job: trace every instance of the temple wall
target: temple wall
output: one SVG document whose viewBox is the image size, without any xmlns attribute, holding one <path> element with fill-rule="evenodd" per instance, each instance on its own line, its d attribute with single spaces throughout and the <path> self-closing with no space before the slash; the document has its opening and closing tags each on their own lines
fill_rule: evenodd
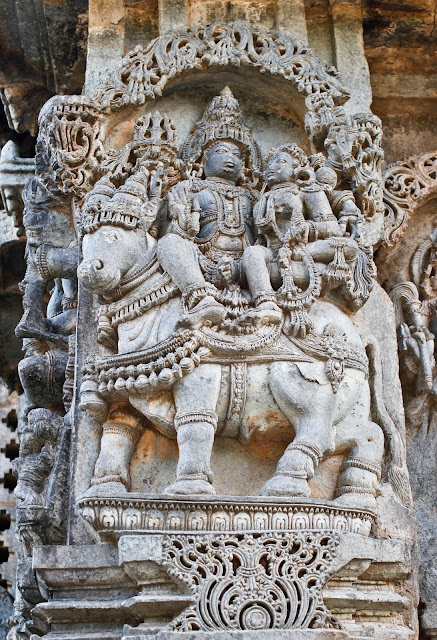
<svg viewBox="0 0 437 640">
<path fill-rule="evenodd" d="M 11 615 L 11 597 L 16 597 L 8 639 L 290 638 L 290 640 L 430 640 L 437 637 L 437 559 L 436 552 L 436 304 L 437 105 L 435 6 L 432 0 L 86 0 L 67 4 L 6 0 L 0 26 L 0 638 L 6 637 L 1 621 Z M 236 211 L 248 192 L 276 212 L 271 184 L 264 173 L 271 151 L 287 143 L 297 145 L 306 179 L 293 177 L 293 197 L 309 203 L 305 189 L 324 193 L 330 212 L 341 226 L 340 242 L 327 233 L 326 242 L 343 249 L 317 249 L 320 290 L 303 304 L 296 302 L 296 288 L 287 294 L 292 302 L 277 306 L 288 278 L 299 283 L 302 259 L 293 242 L 311 251 L 318 208 L 302 205 L 310 230 L 305 241 L 281 240 L 292 251 L 287 270 L 274 244 L 277 274 L 266 318 L 256 309 L 265 290 L 240 266 L 250 258 L 232 253 L 232 289 L 210 273 L 221 263 L 216 251 L 200 249 L 196 234 L 182 227 L 177 184 L 187 179 L 193 227 L 212 214 L 192 186 Z M 143 336 L 154 335 L 142 310 L 125 325 L 115 314 L 132 313 L 123 307 L 123 289 L 100 293 L 90 285 L 94 278 L 99 249 L 87 249 L 104 229 L 147 229 L 143 255 L 150 249 L 168 279 L 170 311 L 161 310 L 161 337 L 150 343 Z M 309 596 L 319 615 L 299 623 L 282 613 L 282 596 L 271 596 L 269 572 L 250 586 L 235 582 L 238 621 L 206 594 L 219 589 L 210 574 L 214 539 L 240 548 L 243 570 L 268 548 L 267 533 L 287 551 L 277 551 L 292 563 L 288 577 L 279 576 L 281 594 L 292 584 Z M 299 408 L 313 417 L 329 387 L 334 399 L 347 384 L 344 403 L 352 396 L 361 356 L 366 377 L 359 406 L 331 425 L 340 425 L 332 446 L 299 436 L 300 419 L 287 413 L 296 398 L 316 398 L 311 408 Z M 209 147 L 221 137 L 245 149 L 241 177 L 233 185 L 242 192 L 210 188 L 204 166 Z M 211 459 L 214 493 L 194 438 L 185 454 L 181 435 L 195 398 L 205 434 L 213 425 L 217 433 Z M 313 592 L 301 582 L 293 544 L 318 552 L 310 531 L 329 532 L 324 569 L 318 568 L 318 588 Z M 193 297 L 181 278 L 183 264 L 199 277 L 187 254 L 195 247 L 210 262 Z M 369 460 L 364 449 L 352 450 L 349 429 L 354 419 L 372 442 Z M 270 351 L 252 351 L 251 339 L 273 335 L 280 314 L 281 339 Z M 160 258 L 174 249 L 160 241 L 172 233 L 188 242 L 174 259 Z M 108 254 L 124 264 L 137 242 L 133 235 L 124 250 L 114 244 Z M 341 331 L 362 356 L 338 350 Z M 219 568 L 228 576 L 237 561 L 220 555 Z M 203 407 L 215 384 L 219 385 L 217 406 Z M 256 226 L 258 244 L 270 246 L 264 227 Z M 177 345 L 152 356 L 165 336 Z M 229 133 L 208 138 L 218 121 Z M 361 277 L 349 256 L 358 250 Z M 212 312 L 195 306 L 206 296 Z M 179 298 L 182 318 L 172 324 Z M 89 260 L 78 283 L 76 269 Z M 196 567 L 187 571 L 187 558 L 196 558 Z M 185 349 L 185 370 L 176 348 Z M 128 304 L 152 304 L 134 299 L 134 288 Z M 156 186 L 157 156 L 162 185 Z M 269 599 L 280 597 L 274 614 Z"/>
</svg>

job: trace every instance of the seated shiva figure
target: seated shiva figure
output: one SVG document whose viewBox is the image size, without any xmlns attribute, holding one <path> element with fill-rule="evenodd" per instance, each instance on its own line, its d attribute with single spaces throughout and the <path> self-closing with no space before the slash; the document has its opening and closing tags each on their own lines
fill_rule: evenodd
<svg viewBox="0 0 437 640">
<path fill-rule="evenodd" d="M 185 311 L 178 325 L 197 328 L 203 325 L 219 325 L 226 315 L 226 307 L 217 300 L 217 287 L 238 282 L 238 274 L 234 273 L 223 278 L 220 268 L 221 263 L 241 261 L 244 249 L 254 242 L 253 234 L 252 205 L 259 195 L 255 191 L 239 185 L 253 166 L 258 162 L 259 152 L 249 130 L 243 121 L 238 103 L 227 87 L 220 95 L 213 99 L 185 146 L 187 164 L 199 167 L 197 176 L 178 183 L 169 192 L 167 198 L 168 215 L 166 232 L 159 240 L 157 253 L 160 264 L 171 277 L 182 293 Z"/>
<path fill-rule="evenodd" d="M 343 238 L 344 232 L 332 210 L 326 191 L 326 186 L 318 181 L 305 153 L 293 143 L 275 149 L 269 157 L 264 175 L 267 189 L 254 208 L 254 219 L 258 232 L 263 238 L 266 246 L 259 244 L 245 249 L 242 261 L 242 269 L 256 308 L 248 311 L 242 321 L 264 324 L 280 320 L 281 311 L 278 305 L 277 290 L 283 283 L 281 272 L 281 250 L 285 249 L 291 257 L 293 280 L 299 291 L 308 287 L 308 275 L 300 256 L 299 247 L 304 246 L 311 257 L 319 273 L 326 272 L 328 265 L 332 265 L 338 255 L 339 247 L 346 262 L 344 266 L 347 272 L 357 256 L 358 244 L 350 237 Z"/>
</svg>

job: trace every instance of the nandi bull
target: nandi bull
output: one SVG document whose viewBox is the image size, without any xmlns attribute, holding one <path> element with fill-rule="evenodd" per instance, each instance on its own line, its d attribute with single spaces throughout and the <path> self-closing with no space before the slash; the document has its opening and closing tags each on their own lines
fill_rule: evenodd
<svg viewBox="0 0 437 640">
<path fill-rule="evenodd" d="M 209 464 L 215 433 L 247 439 L 257 429 L 269 436 L 269 421 L 281 422 L 289 428 L 291 443 L 278 465 L 277 473 L 261 491 L 267 495 L 308 496 L 308 481 L 322 457 L 340 449 L 348 449 L 348 457 L 341 477 L 338 500 L 372 507 L 384 448 L 384 439 L 380 427 L 369 420 L 369 392 L 360 337 L 347 317 L 331 303 L 316 301 L 309 312 L 315 329 L 321 336 L 329 325 L 341 326 L 348 337 L 348 343 L 361 357 L 346 363 L 344 376 L 335 394 L 332 384 L 321 384 L 327 360 L 309 358 L 288 339 L 280 335 L 280 327 L 267 328 L 260 338 L 234 341 L 209 329 L 192 331 L 176 328 L 181 315 L 181 298 L 177 289 L 159 265 L 156 254 L 157 241 L 144 229 L 143 221 L 137 219 L 138 225 L 129 229 L 121 221 L 102 224 L 84 237 L 83 261 L 79 268 L 79 276 L 90 290 L 111 296 L 113 302 L 102 308 L 115 319 L 118 330 L 118 356 L 101 360 L 96 380 L 101 400 L 108 400 L 111 406 L 103 430 L 100 455 L 95 468 L 94 489 L 114 490 L 114 482 L 121 488 L 129 489 L 129 462 L 142 431 L 141 423 L 126 401 L 145 415 L 156 428 L 169 437 L 177 437 L 180 455 L 176 483 L 167 489 L 168 493 L 202 494 L 214 492 Z M 222 372 L 239 347 L 247 351 L 246 360 L 239 353 L 238 363 L 247 362 L 246 403 L 239 417 L 239 428 L 225 415 L 216 412 Z M 82 404 L 90 408 L 100 405 L 93 389 L 97 386 L 89 374 L 83 385 Z M 108 328 L 102 315 L 102 334 Z"/>
<path fill-rule="evenodd" d="M 77 272 L 83 286 L 100 296 L 100 340 L 115 347 L 116 353 L 99 359 L 86 369 L 81 396 L 82 407 L 104 417 L 100 454 L 96 464 L 92 491 L 104 494 L 118 489 L 129 490 L 129 463 L 144 427 L 140 415 L 163 434 L 178 441 L 179 453 L 176 482 L 165 490 L 168 495 L 214 494 L 210 461 L 214 437 L 236 437 L 245 442 L 256 432 L 268 438 L 272 423 L 289 432 L 290 444 L 279 461 L 275 475 L 261 488 L 261 496 L 310 496 L 308 480 L 321 460 L 335 451 L 347 452 L 336 498 L 342 505 L 373 508 L 385 449 L 382 428 L 371 420 L 367 356 L 361 338 L 348 316 L 335 305 L 314 295 L 312 303 L 293 308 L 294 320 L 300 317 L 300 337 L 291 330 L 286 305 L 281 314 L 273 290 L 254 301 L 264 307 L 250 327 L 249 295 L 242 295 L 234 277 L 236 271 L 249 273 L 255 253 L 242 250 L 251 243 L 250 226 L 251 193 L 237 184 L 248 152 L 247 130 L 236 115 L 230 127 L 198 128 L 202 142 L 197 151 L 195 135 L 191 140 L 191 160 L 200 160 L 204 175 L 178 184 L 170 190 L 167 200 L 174 226 L 162 226 L 158 241 L 155 222 L 162 203 L 155 187 L 147 191 L 148 178 L 140 170 L 116 191 L 108 180 L 98 185 L 88 203 L 83 225 L 83 260 Z M 399 434 L 387 416 L 381 423 L 392 445 L 394 467 L 401 464 Z M 228 407 L 219 401 L 223 373 L 231 369 Z M 302 268 L 290 261 L 286 277 L 298 283 Z M 241 268 L 229 263 L 229 255 L 240 259 Z M 316 264 L 308 253 L 306 267 Z M 220 275 L 229 286 L 219 287 Z M 380 406 L 377 416 L 387 415 Z M 180 260 L 170 259 L 172 251 Z"/>
</svg>

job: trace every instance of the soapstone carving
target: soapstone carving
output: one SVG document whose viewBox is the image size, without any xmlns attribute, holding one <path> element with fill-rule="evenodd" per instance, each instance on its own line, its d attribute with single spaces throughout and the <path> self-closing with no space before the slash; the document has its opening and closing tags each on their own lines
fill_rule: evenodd
<svg viewBox="0 0 437 640">
<path fill-rule="evenodd" d="M 216 65 L 223 67 L 247 64 L 267 73 L 281 76 L 295 85 L 298 91 L 312 99 L 308 106 L 313 108 L 322 94 L 327 94 L 336 105 L 347 101 L 348 95 L 341 83 L 338 72 L 333 66 L 329 66 L 314 55 L 309 48 L 285 33 L 253 27 L 243 20 L 232 23 L 218 22 L 205 26 L 191 27 L 179 33 L 170 32 L 151 42 L 145 47 L 138 47 L 125 57 L 121 66 L 98 92 L 97 99 L 103 107 L 114 111 L 129 106 L 143 105 L 160 95 L 170 81 L 185 71 L 205 70 Z"/>
<path fill-rule="evenodd" d="M 407 638 L 411 606 L 410 561 L 410 497 L 395 372 L 388 370 L 373 330 L 387 331 L 390 350 L 390 305 L 375 324 L 373 305 L 390 303 L 376 283 L 372 247 L 382 239 L 381 123 L 373 114 L 345 115 L 347 95 L 335 70 L 289 36 L 239 23 L 195 27 L 164 35 L 128 54 L 95 96 L 54 96 L 41 111 L 35 178 L 25 189 L 27 248 L 24 315 L 17 329 L 27 351 L 19 370 L 28 401 L 20 455 L 14 467 L 18 476 L 17 526 L 22 543 L 13 634 L 22 640 L 44 636 L 80 637 L 85 617 L 89 635 L 119 634 L 123 639 L 192 632 L 239 633 L 322 628 L 335 638 L 365 632 L 362 614 L 382 624 L 396 640 Z M 316 152 L 310 155 L 286 137 L 271 150 L 260 148 L 232 91 L 224 85 L 240 66 L 268 74 L 271 82 L 292 89 L 306 114 L 300 122 Z M 248 451 L 252 442 L 270 443 L 279 433 L 282 448 L 257 485 L 257 466 L 245 495 L 224 495 L 213 475 L 210 456 L 228 442 L 233 462 Z M 207 108 L 195 127 L 180 140 L 165 101 L 176 85 L 199 73 L 209 81 L 194 93 Z M 407 292 L 399 302 L 408 331 L 406 361 L 415 365 L 431 351 L 431 336 L 410 318 Z M 166 490 L 138 491 L 146 439 L 151 435 L 162 447 L 149 454 Z M 421 298 L 433 285 L 434 254 L 424 247 L 424 280 L 415 284 Z M 430 382 L 422 363 L 423 373 L 418 389 Z M 151 108 L 165 88 L 161 106 Z M 340 625 L 327 608 L 342 616 Z M 165 459 L 171 450 L 179 459 Z M 238 463 L 232 471 L 240 479 Z"/>
<path fill-rule="evenodd" d="M 24 314 L 16 328 L 16 336 L 23 339 L 23 346 L 26 354 L 19 366 L 19 374 L 30 407 L 45 407 L 59 413 L 64 412 L 64 401 L 69 407 L 72 397 L 72 384 L 71 367 L 74 360 L 74 341 L 76 325 L 77 289 L 76 271 L 77 267 L 77 249 L 72 231 L 69 239 L 62 225 L 62 218 L 54 207 L 55 203 L 51 194 L 36 178 L 32 178 L 26 184 L 23 196 L 25 207 L 23 221 L 27 236 L 27 271 L 21 285 L 24 291 L 23 302 Z M 44 296 L 50 286 L 50 300 L 46 307 Z M 65 374 L 68 363 L 70 367 L 70 376 L 65 380 Z"/>
<path fill-rule="evenodd" d="M 32 568 L 33 549 L 38 546 L 50 544 L 62 544 L 65 540 L 65 526 L 69 452 L 69 425 L 63 417 L 45 408 L 35 408 L 30 410 L 20 436 L 20 456 L 13 462 L 13 471 L 17 478 L 15 496 L 17 501 L 16 518 L 16 534 L 20 543 L 17 556 L 17 592 L 14 604 L 14 614 L 8 624 L 13 627 L 12 636 L 21 640 L 30 638 L 34 628 L 32 621 L 31 612 L 35 606 L 45 600 Z"/>
<path fill-rule="evenodd" d="M 65 216 L 65 205 L 36 177 L 28 179 L 23 192 L 24 207 L 23 222 L 27 237 L 26 254 L 27 268 L 22 284 L 24 313 L 16 329 L 16 335 L 23 339 L 24 358 L 19 365 L 19 374 L 26 398 L 25 417 L 20 436 L 20 456 L 14 461 L 13 470 L 17 478 L 15 494 L 17 502 L 17 534 L 20 544 L 17 573 L 17 597 L 14 604 L 15 613 L 11 623 L 18 638 L 28 638 L 31 631 L 30 610 L 43 599 L 32 571 L 32 553 L 35 546 L 46 544 L 58 544 L 65 539 L 64 521 L 66 513 L 68 489 L 69 436 L 70 422 L 62 416 L 70 409 L 73 396 L 77 303 L 77 239 Z"/>
<path fill-rule="evenodd" d="M 404 235 L 411 217 L 420 203 L 435 194 L 437 189 L 436 169 L 437 157 L 437 152 L 433 151 L 419 157 L 415 156 L 390 165 L 384 173 L 384 206 L 385 226 L 384 241 L 387 246 L 391 246 Z"/>
<path fill-rule="evenodd" d="M 28 179 L 33 175 L 35 168 L 35 160 L 32 158 L 21 158 L 19 149 L 17 144 L 10 139 L 3 147 L 0 153 L 0 200 L 8 216 L 11 216 L 18 236 L 22 236 L 24 232 L 22 221 L 23 207 L 22 195 L 24 186 Z"/>
<path fill-rule="evenodd" d="M 255 230 L 251 210 L 259 195 L 249 184 L 260 163 L 257 147 L 230 90 L 226 88 L 211 104 L 180 152 L 190 176 L 169 189 L 166 197 L 157 202 L 157 176 L 140 167 L 119 188 L 105 178 L 98 182 L 88 198 L 83 215 L 83 259 L 77 272 L 83 285 L 100 296 L 100 325 L 105 333 L 117 329 L 116 354 L 95 359 L 85 367 L 81 406 L 104 420 L 101 447 L 90 494 L 129 490 L 129 463 L 143 430 L 143 415 L 163 434 L 178 440 L 179 458 L 176 482 L 166 489 L 167 494 L 214 494 L 210 457 L 215 435 L 248 438 L 258 429 L 264 429 L 267 412 L 290 426 L 290 443 L 272 479 L 261 490 L 262 495 L 309 496 L 308 482 L 322 458 L 345 446 L 349 452 L 338 484 L 338 503 L 373 507 L 380 476 L 385 437 L 380 426 L 371 421 L 367 355 L 360 337 L 338 300 L 362 284 L 355 275 L 360 251 L 365 257 L 358 266 L 368 283 L 358 302 L 365 303 L 375 273 L 366 252 L 346 230 L 349 205 L 341 211 L 342 227 L 329 204 L 326 181 L 334 183 L 332 170 L 313 171 L 304 153 L 295 146 L 274 151 L 266 173 L 268 189 L 255 207 L 255 221 L 261 243 L 253 246 Z M 233 391 L 235 404 L 223 416 L 216 413 L 222 366 L 230 362 L 234 377 L 242 376 L 244 390 Z M 253 402 L 258 388 L 268 383 L 255 427 Z M 272 178 L 277 158 L 288 164 L 283 183 Z M 395 426 L 385 421 L 391 440 L 398 438 Z M 276 262 L 273 270 L 274 290 L 265 264 Z M 406 493 L 400 470 L 397 491 Z M 336 303 L 326 298 L 330 290 L 336 290 Z M 162 219 L 157 238 L 154 230 L 158 216 Z M 165 135 L 156 135 L 165 148 Z M 244 288 L 246 279 L 252 295 Z M 317 181 L 318 171 L 325 183 Z"/>
<path fill-rule="evenodd" d="M 280 533 L 272 534 L 260 533 L 247 535 L 244 549 L 241 548 L 241 535 L 199 536 L 174 536 L 171 540 L 167 539 L 164 551 L 164 562 L 170 574 L 188 585 L 194 593 L 208 593 L 208 598 L 199 598 L 197 604 L 187 609 L 168 626 L 168 630 L 180 632 L 197 631 L 218 631 L 224 628 L 246 630 L 308 628 L 339 628 L 338 624 L 323 603 L 321 588 L 328 578 L 339 540 L 338 534 L 325 532 L 297 533 L 291 534 Z M 259 577 L 256 582 L 251 578 L 255 572 Z"/>
<path fill-rule="evenodd" d="M 412 227 L 412 235 L 407 228 L 398 228 L 399 233 L 404 232 L 411 258 L 409 268 L 412 280 L 396 283 L 390 294 L 395 306 L 399 349 L 400 373 L 403 391 L 409 449 L 408 460 L 415 506 L 419 520 L 422 524 L 419 528 L 419 575 L 421 598 L 423 604 L 422 621 L 424 629 L 434 629 L 437 586 L 437 558 L 433 542 L 436 498 L 434 478 L 436 471 L 437 426 L 435 419 L 435 411 L 437 396 L 437 384 L 435 350 L 437 331 L 436 319 L 437 313 L 436 264 L 437 234 L 436 229 L 418 244 L 415 235 L 417 228 L 414 223 L 421 225 L 426 221 L 426 215 L 420 220 L 404 220 L 404 226 L 410 223 Z M 420 498 L 425 484 L 428 488 L 427 496 Z M 422 195 L 425 199 L 431 195 L 423 190 Z M 430 215 L 436 214 L 431 210 Z"/>
<path fill-rule="evenodd" d="M 412 255 L 410 269 L 413 281 L 402 282 L 394 286 L 390 294 L 395 305 L 402 378 L 409 391 L 414 390 L 414 395 L 419 396 L 423 394 L 435 397 L 436 391 L 433 375 L 435 364 L 434 354 L 436 333 L 435 318 L 437 314 L 437 282 L 436 278 L 437 258 L 437 231 L 434 230 L 425 240 L 418 245 Z"/>
</svg>

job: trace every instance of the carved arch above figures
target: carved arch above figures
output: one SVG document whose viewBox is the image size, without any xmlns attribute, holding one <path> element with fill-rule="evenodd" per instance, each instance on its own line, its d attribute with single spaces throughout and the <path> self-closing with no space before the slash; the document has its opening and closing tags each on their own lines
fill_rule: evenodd
<svg viewBox="0 0 437 640">
<path fill-rule="evenodd" d="M 104 109 L 112 111 L 128 106 L 139 106 L 161 95 L 166 85 L 173 79 L 185 73 L 217 67 L 249 65 L 258 68 L 260 72 L 281 76 L 294 84 L 298 92 L 310 98 L 306 106 L 310 109 L 316 108 L 316 96 L 326 95 L 332 99 L 332 107 L 345 103 L 349 98 L 349 94 L 342 85 L 338 72 L 332 65 L 328 65 L 313 54 L 309 48 L 290 36 L 280 32 L 254 28 L 244 21 L 231 23 L 217 22 L 207 26 L 189 28 L 183 31 L 166 34 L 157 38 L 144 47 L 137 47 L 124 58 L 120 66 L 97 93 L 96 99 Z"/>
<path fill-rule="evenodd" d="M 39 153 L 46 172 L 62 190 L 81 202 L 103 173 L 114 152 L 108 148 L 108 131 L 124 109 L 131 119 L 133 109 L 138 111 L 137 116 L 143 115 L 145 105 L 155 100 L 178 79 L 201 73 L 213 74 L 219 71 L 249 69 L 278 78 L 301 96 L 299 110 L 304 114 L 305 133 L 318 150 L 325 150 L 328 162 L 337 173 L 339 189 L 352 189 L 357 203 L 366 218 L 382 217 L 381 163 L 383 155 L 380 144 L 382 131 L 379 119 L 372 114 L 356 114 L 350 117 L 342 106 L 349 98 L 336 70 L 311 53 L 310 49 L 286 34 L 252 27 L 245 21 L 232 23 L 219 23 L 166 34 L 129 53 L 93 98 L 86 96 L 55 96 L 46 103 L 40 115 Z M 377 242 L 381 234 L 372 232 L 371 243 Z M 287 97 L 283 106 L 288 110 L 294 107 Z"/>
</svg>

